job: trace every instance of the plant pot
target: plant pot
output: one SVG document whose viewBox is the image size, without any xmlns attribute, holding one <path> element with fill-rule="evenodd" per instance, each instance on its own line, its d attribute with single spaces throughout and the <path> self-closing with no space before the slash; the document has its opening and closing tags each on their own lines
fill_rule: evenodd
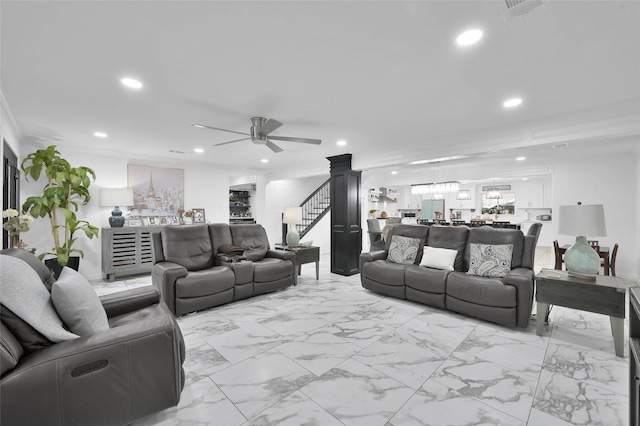
<svg viewBox="0 0 640 426">
<path fill-rule="evenodd" d="M 50 258 L 44 260 L 45 265 L 52 271 L 56 280 L 59 278 L 61 272 L 63 267 L 58 263 L 57 258 Z M 66 266 L 71 268 L 77 271 L 79 270 L 79 266 L 80 258 L 79 256 L 70 256 L 68 262 Z"/>
</svg>

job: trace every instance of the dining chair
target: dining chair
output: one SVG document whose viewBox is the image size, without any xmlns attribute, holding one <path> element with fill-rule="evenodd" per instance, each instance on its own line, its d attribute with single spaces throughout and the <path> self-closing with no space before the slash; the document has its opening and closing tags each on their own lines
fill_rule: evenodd
<svg viewBox="0 0 640 426">
<path fill-rule="evenodd" d="M 592 248 L 597 252 L 599 251 L 599 241 L 595 240 L 587 240 L 587 241 Z"/>
<path fill-rule="evenodd" d="M 616 275 L 615 266 L 618 248 L 618 244 L 616 243 L 612 251 L 609 268 L 610 266 L 610 275 L 615 277 Z"/>
<path fill-rule="evenodd" d="M 385 244 L 383 240 L 382 234 L 380 226 L 378 219 L 367 219 L 368 230 L 370 242 L 370 251 L 384 250 Z"/>
<path fill-rule="evenodd" d="M 554 269 L 558 270 L 562 270 L 563 259 L 559 244 L 557 240 L 554 240 L 553 242 L 555 257 L 555 262 Z"/>
</svg>

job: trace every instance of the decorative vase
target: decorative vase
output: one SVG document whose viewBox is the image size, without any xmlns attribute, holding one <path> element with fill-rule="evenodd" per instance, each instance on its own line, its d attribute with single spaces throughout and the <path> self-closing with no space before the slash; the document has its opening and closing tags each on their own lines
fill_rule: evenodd
<svg viewBox="0 0 640 426">
<path fill-rule="evenodd" d="M 571 246 L 565 253 L 564 258 L 564 262 L 570 274 L 572 274 L 578 277 L 591 278 L 595 278 L 595 276 L 598 272 L 600 267 L 600 257 L 596 252 L 589 244 L 584 236 L 578 236 L 574 245 Z"/>
</svg>

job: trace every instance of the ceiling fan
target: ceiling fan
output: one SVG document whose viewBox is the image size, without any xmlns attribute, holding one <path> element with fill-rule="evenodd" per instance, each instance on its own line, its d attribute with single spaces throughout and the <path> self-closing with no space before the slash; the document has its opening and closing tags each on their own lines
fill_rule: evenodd
<svg viewBox="0 0 640 426">
<path fill-rule="evenodd" d="M 317 139 L 302 138 L 281 136 L 267 136 L 272 132 L 284 124 L 272 119 L 268 119 L 261 117 L 251 117 L 252 124 L 250 128 L 250 133 L 246 133 L 199 124 L 193 124 L 194 127 L 224 131 L 249 136 L 244 138 L 229 141 L 212 145 L 213 146 L 218 146 L 242 141 L 250 139 L 254 144 L 265 145 L 275 153 L 281 152 L 284 150 L 270 140 L 275 140 L 313 144 L 317 145 L 321 144 L 321 140 Z"/>
</svg>

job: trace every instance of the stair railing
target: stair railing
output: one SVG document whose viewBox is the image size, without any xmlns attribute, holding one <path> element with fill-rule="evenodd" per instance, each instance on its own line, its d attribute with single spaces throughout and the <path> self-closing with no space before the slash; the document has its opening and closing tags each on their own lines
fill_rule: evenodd
<svg viewBox="0 0 640 426">
<path fill-rule="evenodd" d="M 303 223 L 296 226 L 301 238 L 305 236 L 330 210 L 330 179 L 328 179 L 301 203 Z"/>
</svg>

